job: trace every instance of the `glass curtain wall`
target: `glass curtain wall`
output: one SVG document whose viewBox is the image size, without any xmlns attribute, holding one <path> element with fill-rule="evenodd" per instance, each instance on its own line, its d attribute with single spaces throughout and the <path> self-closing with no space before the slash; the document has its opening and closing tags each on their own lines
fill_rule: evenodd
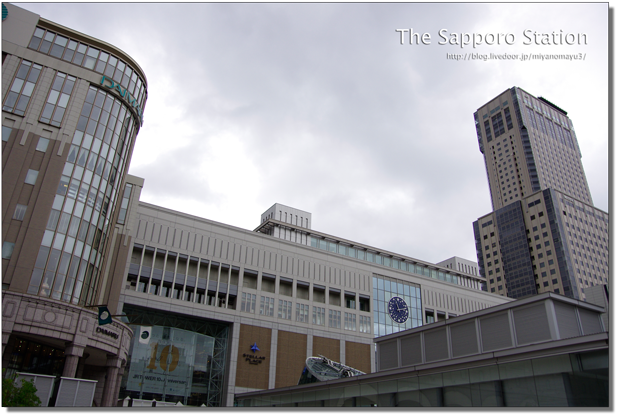
<svg viewBox="0 0 620 418">
<path fill-rule="evenodd" d="M 89 304 L 93 298 L 109 231 L 111 218 L 128 160 L 132 142 L 136 135 L 138 125 L 126 105 L 114 95 L 91 86 L 88 91 L 59 184 L 28 288 L 27 293 L 82 305 Z"/>
<path fill-rule="evenodd" d="M 154 311 L 136 307 L 126 306 L 124 310 L 134 334 L 129 352 L 128 366 L 122 380 L 119 397 L 124 398 L 128 396 L 134 399 L 158 400 L 168 402 L 180 402 L 184 405 L 201 406 L 223 406 L 224 382 L 227 369 L 227 358 L 229 329 L 228 325 L 210 321 L 201 320 L 165 312 Z"/>
<path fill-rule="evenodd" d="M 423 325 L 422 307 L 420 286 L 392 278 L 373 274 L 374 316 L 374 335 L 377 337 L 417 327 Z M 402 323 L 398 323 L 392 320 L 388 312 L 388 303 L 392 297 L 399 297 L 404 300 L 407 305 L 409 313 L 408 319 Z"/>
</svg>

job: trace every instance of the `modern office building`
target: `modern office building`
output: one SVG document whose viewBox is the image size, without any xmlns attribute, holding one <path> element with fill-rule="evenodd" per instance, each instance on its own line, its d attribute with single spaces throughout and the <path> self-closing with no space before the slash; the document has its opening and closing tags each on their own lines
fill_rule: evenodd
<svg viewBox="0 0 620 418">
<path fill-rule="evenodd" d="M 536 407 L 555 408 L 576 407 L 609 408 L 609 333 L 603 324 L 604 308 L 551 293 L 545 293 L 450 319 L 442 323 L 430 324 L 375 339 L 377 346 L 378 368 L 376 373 L 290 387 L 236 395 L 235 404 L 242 407 L 441 407 L 461 408 Z"/>
<path fill-rule="evenodd" d="M 472 275 L 478 275 L 478 266 L 477 262 L 458 257 L 455 256 L 435 264 L 439 266 L 445 267 L 466 273 Z"/>
<path fill-rule="evenodd" d="M 480 218 L 474 222 L 477 253 L 487 281 L 486 286 L 490 292 L 517 298 L 549 291 L 586 301 L 585 288 L 607 284 L 609 272 L 608 259 L 608 214 L 554 189 L 547 189 L 535 193 Z"/>
<path fill-rule="evenodd" d="M 542 97 L 536 98 L 518 87 L 514 87 L 505 91 L 478 109 L 474 114 L 474 118 L 480 151 L 484 155 L 493 211 L 497 210 L 515 201 L 538 191 L 553 188 L 589 205 L 593 204 L 584 170 L 581 161 L 581 154 L 572 122 L 565 111 Z"/>
<path fill-rule="evenodd" d="M 487 279 L 485 290 L 515 298 L 519 298 L 549 291 L 583 300 L 587 297 L 583 289 L 607 283 L 609 275 L 608 214 L 594 207 L 581 162 L 581 155 L 572 124 L 565 111 L 543 98 L 536 98 L 521 89 L 514 87 L 507 90 L 480 108 L 474 115 L 480 151 L 484 154 L 493 210 L 473 223 L 480 274 Z"/>
<path fill-rule="evenodd" d="M 114 314 L 125 314 L 134 333 L 126 372 L 121 384 L 120 397 L 163 400 L 187 405 L 232 406 L 236 394 L 296 385 L 308 357 L 323 356 L 366 373 L 375 371 L 374 337 L 412 328 L 504 303 L 511 299 L 481 291 L 482 278 L 309 229 L 310 213 L 304 212 L 304 223 L 296 226 L 289 216 L 296 211 L 283 205 L 274 206 L 288 215 L 287 221 L 264 215 L 260 226 L 250 231 L 138 201 L 144 180 L 128 175 L 125 225 L 117 225 L 119 237 L 130 237 L 119 245 L 128 248 L 125 258 L 119 257 L 111 277 L 112 291 L 118 288 L 121 294 L 118 305 L 109 305 Z M 390 302 L 393 298 L 406 315 L 390 315 Z M 276 228 L 288 232 L 280 238 L 269 233 Z"/>
<path fill-rule="evenodd" d="M 91 306 L 109 304 L 111 296 L 106 277 L 116 261 L 118 248 L 111 245 L 119 217 L 124 180 L 142 121 L 147 94 L 146 77 L 139 65 L 121 49 L 43 18 L 11 4 L 3 3 L 2 33 L 2 366 L 8 377 L 20 372 L 98 380 L 94 403 L 103 406 L 115 405 L 121 376 L 127 359 L 132 330 L 117 320 L 99 327 L 97 313 Z"/>
</svg>

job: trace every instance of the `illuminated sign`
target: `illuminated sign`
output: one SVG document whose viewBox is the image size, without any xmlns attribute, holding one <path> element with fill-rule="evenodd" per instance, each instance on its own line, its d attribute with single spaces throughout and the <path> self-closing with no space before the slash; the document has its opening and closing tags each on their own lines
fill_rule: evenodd
<svg viewBox="0 0 620 418">
<path fill-rule="evenodd" d="M 137 101 L 130 93 L 119 84 L 114 82 L 113 80 L 103 75 L 100 84 L 109 89 L 116 90 L 119 95 L 129 104 L 135 109 L 139 116 L 140 120 L 141 127 L 143 123 L 143 110 L 139 106 Z M 103 84 L 107 81 L 110 85 Z"/>
</svg>

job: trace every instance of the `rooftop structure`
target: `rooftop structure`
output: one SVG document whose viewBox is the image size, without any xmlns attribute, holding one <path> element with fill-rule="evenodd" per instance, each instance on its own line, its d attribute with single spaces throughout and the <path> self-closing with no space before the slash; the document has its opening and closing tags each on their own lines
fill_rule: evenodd
<svg viewBox="0 0 620 418">
<path fill-rule="evenodd" d="M 462 258 L 455 256 L 435 264 L 439 266 L 445 267 L 466 273 L 472 275 L 478 275 L 478 266 L 476 261 L 472 261 Z"/>
</svg>

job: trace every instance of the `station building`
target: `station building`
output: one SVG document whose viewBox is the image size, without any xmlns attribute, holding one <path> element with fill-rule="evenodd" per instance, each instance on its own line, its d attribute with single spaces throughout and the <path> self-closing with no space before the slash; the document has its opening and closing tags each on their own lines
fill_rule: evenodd
<svg viewBox="0 0 620 418">
<path fill-rule="evenodd" d="M 112 292 L 120 294 L 114 313 L 125 315 L 134 333 L 126 372 L 121 383 L 120 398 L 155 399 L 187 405 L 232 406 L 236 394 L 296 385 L 308 357 L 320 355 L 367 373 L 376 371 L 373 338 L 458 316 L 507 302 L 511 299 L 481 291 L 484 278 L 309 229 L 311 214 L 303 212 L 308 221 L 291 222 L 290 214 L 299 211 L 278 203 L 264 214 L 254 232 L 139 201 L 144 180 L 128 175 L 125 193 L 127 211 L 123 225 L 117 224 L 118 246 L 124 248 L 111 275 Z M 399 297 L 408 315 L 398 319 L 390 315 L 390 300 Z"/>
</svg>

